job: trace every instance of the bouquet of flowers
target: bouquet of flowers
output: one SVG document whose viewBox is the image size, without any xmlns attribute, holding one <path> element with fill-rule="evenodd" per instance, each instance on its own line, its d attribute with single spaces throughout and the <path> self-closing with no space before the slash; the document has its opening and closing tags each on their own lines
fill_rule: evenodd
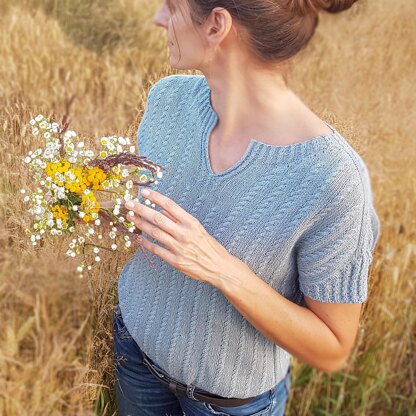
<svg viewBox="0 0 416 416">
<path fill-rule="evenodd" d="M 109 136 L 100 138 L 101 147 L 99 151 L 87 149 L 84 143 L 74 131 L 68 130 L 68 116 L 64 116 L 61 125 L 46 118 L 41 114 L 29 121 L 32 128 L 32 135 L 41 139 L 40 147 L 29 152 L 24 161 L 32 173 L 36 184 L 33 191 L 22 189 L 24 203 L 29 205 L 28 212 L 34 217 L 33 228 L 25 230 L 34 246 L 41 243 L 45 235 L 60 236 L 70 233 L 73 237 L 66 253 L 70 258 L 82 254 L 83 259 L 77 268 L 81 278 L 85 269 L 91 270 L 93 265 L 100 261 L 100 250 L 110 250 L 129 249 L 141 231 L 123 217 L 124 201 L 135 199 L 134 190 L 140 186 L 149 186 L 162 177 L 163 167 L 147 160 L 146 156 L 138 156 L 128 137 Z M 102 200 L 105 195 L 112 199 Z M 151 204 L 146 199 L 145 204 Z"/>
</svg>

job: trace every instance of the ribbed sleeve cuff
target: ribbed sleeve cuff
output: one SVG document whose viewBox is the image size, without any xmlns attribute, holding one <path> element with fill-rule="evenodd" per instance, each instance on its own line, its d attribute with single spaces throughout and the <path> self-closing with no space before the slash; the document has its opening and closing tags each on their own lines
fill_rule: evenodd
<svg viewBox="0 0 416 416">
<path fill-rule="evenodd" d="M 307 285 L 301 283 L 301 290 L 303 294 L 313 299 L 321 302 L 336 303 L 346 303 L 359 304 L 363 303 L 367 300 L 368 292 L 368 280 L 369 270 L 372 259 L 371 254 L 367 254 L 348 266 L 348 268 L 343 270 L 342 274 L 330 277 L 316 282 L 312 282 Z"/>
</svg>

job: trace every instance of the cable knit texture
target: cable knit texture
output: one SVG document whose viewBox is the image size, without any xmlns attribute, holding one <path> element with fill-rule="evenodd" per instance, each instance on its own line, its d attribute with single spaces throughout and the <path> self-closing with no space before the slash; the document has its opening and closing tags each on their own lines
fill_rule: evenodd
<svg viewBox="0 0 416 416">
<path fill-rule="evenodd" d="M 149 91 L 146 109 L 138 131 L 139 153 L 165 167 L 166 171 L 154 189 L 172 199 L 201 222 L 205 229 L 233 255 L 240 259 L 277 292 L 299 305 L 305 306 L 303 295 L 322 302 L 361 303 L 367 299 L 367 283 L 372 254 L 380 233 L 380 222 L 374 208 L 369 173 L 361 157 L 331 125 L 332 134 L 318 136 L 296 144 L 281 146 L 264 144 L 257 138 L 252 139 L 245 153 L 235 165 L 222 172 L 214 173 L 209 162 L 208 151 L 208 137 L 219 119 L 212 106 L 210 87 L 203 75 L 170 75 L 156 82 Z M 290 363 L 290 354 L 264 336 L 247 320 L 238 311 L 217 288 L 184 275 L 155 255 L 147 252 L 157 268 L 152 268 L 139 249 L 132 260 L 125 265 L 118 283 L 119 302 L 125 325 L 134 339 L 148 356 L 173 377 L 182 382 L 221 396 L 241 398 L 257 395 L 275 386 L 284 376 Z M 150 242 L 160 243 L 146 234 Z"/>
</svg>

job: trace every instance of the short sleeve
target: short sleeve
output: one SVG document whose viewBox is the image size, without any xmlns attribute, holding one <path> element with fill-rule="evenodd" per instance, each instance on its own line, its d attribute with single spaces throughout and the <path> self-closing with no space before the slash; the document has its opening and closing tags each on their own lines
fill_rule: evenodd
<svg viewBox="0 0 416 416">
<path fill-rule="evenodd" d="M 332 200 L 328 202 L 315 218 L 310 227 L 300 238 L 297 251 L 297 261 L 300 289 L 303 294 L 317 301 L 335 303 L 363 303 L 367 298 L 369 269 L 372 262 L 374 249 L 380 235 L 380 221 L 373 205 L 373 198 L 368 173 L 366 167 L 362 165 L 361 175 L 345 181 Z"/>
</svg>

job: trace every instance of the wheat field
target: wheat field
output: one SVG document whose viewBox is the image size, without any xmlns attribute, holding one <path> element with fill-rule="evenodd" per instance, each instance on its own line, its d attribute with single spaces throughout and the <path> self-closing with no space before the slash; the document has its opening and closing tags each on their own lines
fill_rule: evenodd
<svg viewBox="0 0 416 416">
<path fill-rule="evenodd" d="M 169 66 L 165 33 L 151 21 L 159 2 L 152 0 L 1 0 L 0 31 L 0 158 L 2 173 L 0 180 L 0 301 L 2 316 L 0 323 L 0 415 L 115 415 L 112 351 L 112 313 L 117 300 L 117 277 L 130 254 L 106 257 L 95 273 L 80 279 L 75 272 L 75 262 L 65 255 L 67 241 L 46 239 L 43 247 L 33 247 L 24 232 L 30 223 L 18 190 L 30 187 L 31 178 L 21 159 L 32 147 L 28 121 L 39 113 L 59 119 L 63 116 L 65 98 L 76 95 L 71 114 L 71 128 L 91 139 L 114 133 L 134 139 L 143 111 L 149 86 L 160 78 L 177 72 Z M 381 234 L 370 273 L 369 299 L 364 306 L 356 344 L 347 366 L 341 371 L 331 374 L 319 372 L 293 359 L 292 389 L 286 415 L 416 415 L 416 378 L 415 243 L 416 163 L 414 92 L 416 81 L 416 35 L 414 23 L 416 4 L 413 0 L 359 0 L 353 8 L 338 15 L 322 15 L 317 33 L 308 48 L 294 60 L 290 81 L 292 88 L 320 117 L 333 124 L 363 157 L 369 169 L 374 195 L 374 203 L 381 220 Z"/>
</svg>

